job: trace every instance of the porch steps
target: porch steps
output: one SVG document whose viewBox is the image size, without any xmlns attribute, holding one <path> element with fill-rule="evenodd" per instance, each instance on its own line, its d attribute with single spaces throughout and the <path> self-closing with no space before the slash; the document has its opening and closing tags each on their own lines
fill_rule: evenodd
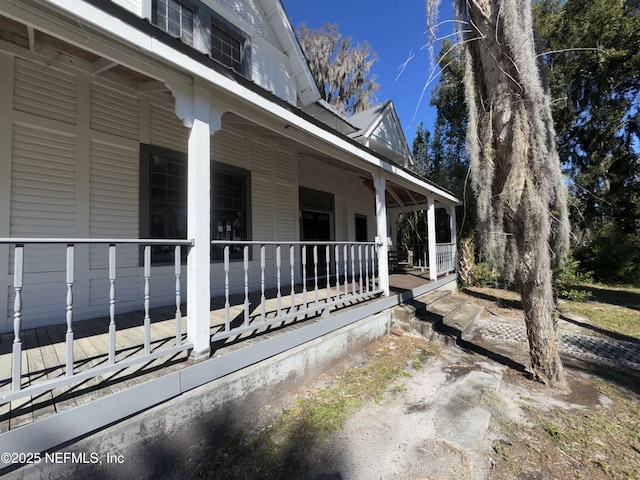
<svg viewBox="0 0 640 480">
<path fill-rule="evenodd" d="M 483 307 L 468 302 L 462 297 L 455 295 L 449 295 L 440 299 L 429 306 L 423 319 L 432 322 L 436 330 L 449 336 L 453 337 L 458 341 L 471 324 L 479 318 L 483 310 Z"/>
<path fill-rule="evenodd" d="M 450 338 L 456 341 L 460 340 L 462 335 L 474 321 L 478 319 L 482 312 L 482 307 L 469 303 L 463 298 L 448 291 L 436 290 L 427 293 L 401 306 L 394 308 L 392 322 L 404 330 L 431 340 L 440 341 Z"/>
</svg>

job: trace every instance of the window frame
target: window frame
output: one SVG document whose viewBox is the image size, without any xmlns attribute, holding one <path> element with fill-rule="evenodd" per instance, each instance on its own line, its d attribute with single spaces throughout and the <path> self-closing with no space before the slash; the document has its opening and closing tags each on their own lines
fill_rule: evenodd
<svg viewBox="0 0 640 480">
<path fill-rule="evenodd" d="M 191 42 L 182 32 L 182 25 L 180 26 L 181 30 L 181 34 L 177 36 L 169 32 L 168 28 L 165 29 L 164 26 L 159 25 L 157 21 L 154 21 L 154 11 L 157 12 L 158 0 L 148 0 L 148 7 L 145 8 L 147 15 L 145 15 L 153 25 L 173 38 L 178 38 L 186 44 L 195 48 L 197 44 L 199 18 L 200 9 L 198 3 L 188 0 L 163 0 L 166 2 L 174 1 L 178 3 L 183 7 L 190 9 L 193 13 L 191 38 Z"/>
<path fill-rule="evenodd" d="M 151 160 L 154 155 L 165 157 L 182 162 L 188 169 L 188 157 L 185 153 L 158 146 L 146 144 L 140 144 L 139 213 L 139 232 L 140 238 L 151 238 L 151 211 L 152 203 Z M 243 177 L 244 187 L 244 223 L 245 237 L 241 240 L 252 241 L 252 212 L 251 171 L 237 166 L 211 160 L 210 186 L 215 174 L 220 173 Z M 214 191 L 212 186 L 211 192 L 210 227 L 212 240 L 216 239 L 215 233 L 217 228 L 213 221 L 217 203 L 213 202 Z M 174 261 L 152 261 L 153 266 L 168 265 Z M 214 249 L 212 245 L 211 263 L 220 263 L 223 258 L 214 258 Z M 241 257 L 233 255 L 231 261 L 242 261 Z M 188 215 L 188 204 L 185 204 L 185 215 Z M 182 259 L 182 263 L 186 263 L 186 257 Z M 188 234 L 185 228 L 185 240 Z"/>
<path fill-rule="evenodd" d="M 194 49 L 206 54 L 210 59 L 250 80 L 252 76 L 252 67 L 251 58 L 252 46 L 251 35 L 244 29 L 236 25 L 203 3 L 192 0 L 176 0 L 194 11 L 193 30 L 193 42 L 188 42 L 182 37 L 175 37 L 162 27 L 153 21 L 153 12 L 158 0 L 142 0 L 142 15 L 154 26 L 172 38 L 178 38 L 184 43 Z M 212 38 L 214 25 L 229 35 L 241 40 L 241 55 L 240 70 L 226 65 L 212 56 Z"/>
<path fill-rule="evenodd" d="M 209 57 L 227 68 L 229 68 L 249 79 L 251 52 L 251 45 L 249 36 L 242 30 L 215 12 L 211 12 L 209 39 Z M 213 30 L 214 26 L 234 39 L 239 41 L 240 45 L 240 70 L 236 69 L 233 65 L 229 65 L 213 56 Z"/>
</svg>

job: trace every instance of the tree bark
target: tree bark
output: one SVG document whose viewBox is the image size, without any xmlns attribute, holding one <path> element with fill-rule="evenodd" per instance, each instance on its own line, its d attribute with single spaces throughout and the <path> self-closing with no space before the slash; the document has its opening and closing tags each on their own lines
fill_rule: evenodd
<svg viewBox="0 0 640 480">
<path fill-rule="evenodd" d="M 468 141 L 473 185 L 478 201 L 481 241 L 489 261 L 501 267 L 507 276 L 512 279 L 521 294 L 530 349 L 531 369 L 534 378 L 546 384 L 553 384 L 562 380 L 562 366 L 557 347 L 557 322 L 551 272 L 552 209 L 563 225 L 554 232 L 565 229 L 566 217 L 566 190 L 562 181 L 548 96 L 537 60 L 529 0 L 456 0 L 458 18 L 466 22 L 463 27 L 467 58 L 465 85 L 469 114 Z M 561 258 L 566 248 L 566 238 L 561 238 L 556 254 Z"/>
</svg>

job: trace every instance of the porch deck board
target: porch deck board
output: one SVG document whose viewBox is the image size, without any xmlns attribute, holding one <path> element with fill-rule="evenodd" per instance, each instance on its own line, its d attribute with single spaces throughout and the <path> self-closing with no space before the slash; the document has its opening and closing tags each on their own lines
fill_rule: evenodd
<svg viewBox="0 0 640 480">
<path fill-rule="evenodd" d="M 29 375 L 29 384 L 33 384 L 40 380 L 46 378 L 46 368 L 45 364 L 35 331 L 31 330 L 26 332 L 24 336 L 25 340 L 25 347 L 28 353 L 30 350 L 32 354 L 27 354 Z M 31 398 L 31 404 L 33 408 L 33 422 L 37 420 L 56 413 L 54 398 L 52 391 L 48 391 L 41 394 L 35 398 Z"/>
<path fill-rule="evenodd" d="M 280 306 L 283 314 L 301 312 L 280 322 L 268 323 L 275 318 L 278 305 L 277 290 L 265 290 L 265 323 L 262 316 L 261 292 L 252 292 L 249 297 L 249 330 L 216 340 L 216 333 L 225 332 L 225 298 L 215 298 L 211 300 L 210 331 L 212 342 L 212 356 L 216 357 L 261 340 L 262 335 L 276 335 L 291 328 L 302 328 L 306 320 L 316 321 L 322 317 L 323 307 L 329 302 L 331 312 L 374 300 L 375 294 L 368 295 L 364 284 L 363 297 L 336 305 L 330 303 L 339 296 L 343 300 L 345 287 L 343 281 L 338 290 L 334 284 L 329 287 L 318 285 L 317 297 L 313 280 L 306 293 L 306 305 L 319 307 L 317 312 L 304 313 L 305 295 L 299 285 L 295 289 L 293 307 L 290 287 L 281 290 Z M 57 388 L 52 391 L 16 400 L 0 406 L 0 433 L 129 388 L 186 367 L 188 355 L 186 350 L 177 354 L 164 356 Z M 23 330 L 23 386 L 46 379 L 54 379 L 65 375 L 66 349 L 66 324 Z M 109 335 L 109 317 L 73 322 L 74 340 L 74 373 L 108 364 Z M 116 314 L 116 361 L 144 354 L 144 312 Z M 150 346 L 152 352 L 176 346 L 175 306 L 150 309 L 151 329 Z M 0 335 L 0 391 L 9 391 L 13 332 Z M 398 293 L 428 283 L 428 273 L 394 274 L 390 276 L 392 293 Z M 244 294 L 230 296 L 230 323 L 232 327 L 245 325 Z M 182 341 L 186 342 L 187 317 L 183 314 L 181 331 Z M 348 282 L 348 288 L 350 295 L 354 288 L 353 282 Z M 361 292 L 359 283 L 356 287 L 357 294 Z M 184 304 L 180 311 L 187 312 Z"/>
</svg>

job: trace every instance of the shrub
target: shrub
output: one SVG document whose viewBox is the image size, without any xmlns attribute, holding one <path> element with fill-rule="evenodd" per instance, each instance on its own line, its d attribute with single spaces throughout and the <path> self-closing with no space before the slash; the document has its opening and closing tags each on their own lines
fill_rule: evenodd
<svg viewBox="0 0 640 480">
<path fill-rule="evenodd" d="M 585 301 L 591 298 L 591 292 L 579 288 L 586 283 L 593 282 L 593 273 L 581 271 L 580 266 L 580 262 L 574 258 L 572 253 L 570 253 L 563 269 L 555 274 L 555 286 L 558 296 L 568 300 L 580 302 Z"/>
</svg>

